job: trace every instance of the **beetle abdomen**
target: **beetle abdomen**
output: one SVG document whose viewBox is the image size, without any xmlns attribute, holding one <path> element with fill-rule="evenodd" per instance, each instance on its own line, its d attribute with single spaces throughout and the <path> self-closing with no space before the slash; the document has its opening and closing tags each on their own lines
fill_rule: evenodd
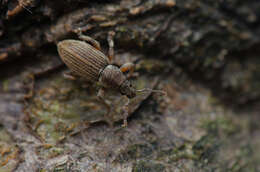
<svg viewBox="0 0 260 172">
<path fill-rule="evenodd" d="M 100 51 L 96 49 L 92 46 L 82 41 L 72 40 L 65 40 L 58 43 L 58 51 L 61 58 L 64 62 L 70 69 L 73 73 L 82 77 L 87 80 L 92 81 L 98 81 L 99 73 L 102 70 L 109 64 L 109 59 Z"/>
</svg>

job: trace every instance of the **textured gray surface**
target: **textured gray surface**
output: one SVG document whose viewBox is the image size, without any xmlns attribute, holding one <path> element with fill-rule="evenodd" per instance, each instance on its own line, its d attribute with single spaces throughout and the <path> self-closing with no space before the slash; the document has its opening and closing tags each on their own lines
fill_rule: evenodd
<svg viewBox="0 0 260 172">
<path fill-rule="evenodd" d="M 111 1 L 106 4 L 81 1 L 47 2 L 27 1 L 26 7 L 31 9 L 32 14 L 22 8 L 15 14 L 11 13 L 17 4 L 13 1 L 2 1 L 0 29 L 0 171 L 120 171 L 260 171 L 259 111 L 259 50 L 259 13 L 260 3 L 256 1 L 196 1 L 188 0 L 182 1 L 164 0 L 138 1 L 120 0 L 122 1 Z M 153 87 L 154 80 L 159 79 L 156 88 L 167 91 L 168 96 L 153 95 L 142 95 L 132 102 L 128 128 L 121 128 L 120 105 L 125 99 L 116 95 L 110 96 L 114 102 L 115 126 L 111 129 L 103 120 L 104 108 L 97 103 L 95 95 L 96 90 L 86 86 L 83 81 L 69 81 L 62 78 L 62 74 L 65 70 L 56 52 L 56 42 L 64 38 L 75 38 L 74 28 L 82 27 L 85 33 L 99 40 L 105 50 L 107 31 L 112 30 L 116 31 L 115 44 L 118 64 L 128 61 L 136 61 L 136 67 L 141 77 L 133 80 L 138 89 L 146 86 Z M 24 102 L 24 96 L 34 84 L 34 95 Z"/>
</svg>

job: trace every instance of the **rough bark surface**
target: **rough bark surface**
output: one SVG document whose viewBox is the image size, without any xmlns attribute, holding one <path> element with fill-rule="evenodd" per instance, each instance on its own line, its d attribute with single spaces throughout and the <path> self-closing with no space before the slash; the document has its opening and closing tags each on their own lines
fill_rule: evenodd
<svg viewBox="0 0 260 172">
<path fill-rule="evenodd" d="M 260 2 L 256 0 L 247 1 L 241 0 L 226 1 L 222 0 L 133 0 L 83 1 L 79 0 L 51 1 L 27 0 L 1 0 L 0 5 L 0 171 L 156 171 L 260 171 L 260 130 L 259 126 L 260 72 L 259 48 L 260 42 Z M 58 41 L 68 38 L 77 39 L 77 28 L 82 28 L 83 33 L 100 41 L 104 54 L 108 48 L 106 39 L 109 31 L 115 31 L 115 48 L 117 65 L 134 60 L 139 77 L 132 79 L 137 88 L 147 87 L 166 90 L 167 96 L 153 93 L 139 94 L 130 104 L 129 127 L 122 128 L 122 105 L 126 101 L 124 97 L 112 94 L 108 97 L 112 102 L 114 128 L 110 128 L 106 123 L 105 109 L 96 99 L 96 89 L 88 86 L 82 81 L 68 81 L 62 77 L 62 73 L 68 70 L 58 56 L 56 45 Z"/>
</svg>

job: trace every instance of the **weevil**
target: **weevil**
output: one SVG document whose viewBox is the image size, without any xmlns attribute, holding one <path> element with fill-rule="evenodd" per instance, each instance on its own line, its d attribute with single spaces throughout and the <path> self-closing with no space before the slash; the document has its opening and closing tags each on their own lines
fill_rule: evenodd
<svg viewBox="0 0 260 172">
<path fill-rule="evenodd" d="M 114 43 L 113 38 L 116 32 L 110 31 L 108 34 L 108 39 L 107 37 L 109 47 L 108 56 L 104 55 L 101 51 L 101 48 L 99 42 L 88 36 L 84 35 L 80 31 L 78 34 L 80 40 L 74 40 L 70 39 L 61 41 L 57 44 L 58 52 L 62 60 L 68 67 L 71 71 L 70 73 L 65 75 L 68 78 L 75 79 L 78 77 L 80 77 L 91 83 L 99 83 L 100 87 L 97 96 L 101 103 L 105 105 L 107 109 L 107 117 L 110 112 L 110 106 L 108 102 L 104 99 L 105 90 L 113 90 L 119 92 L 123 95 L 125 95 L 128 99 L 127 103 L 123 107 L 123 116 L 124 122 L 123 126 L 127 126 L 128 108 L 130 100 L 135 97 L 137 92 L 150 91 L 157 91 L 147 88 L 140 90 L 136 90 L 132 85 L 128 78 L 124 73 L 129 72 L 130 76 L 134 73 L 134 63 L 126 63 L 119 67 L 112 64 L 113 59 L 114 55 Z M 108 121 L 111 126 L 112 124 Z"/>
</svg>

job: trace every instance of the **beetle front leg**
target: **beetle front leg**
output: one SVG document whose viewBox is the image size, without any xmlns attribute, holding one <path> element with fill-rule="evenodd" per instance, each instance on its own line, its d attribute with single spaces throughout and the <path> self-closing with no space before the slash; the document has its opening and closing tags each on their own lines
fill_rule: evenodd
<svg viewBox="0 0 260 172">
<path fill-rule="evenodd" d="M 127 63 L 123 64 L 120 68 L 121 72 L 123 72 L 124 73 L 129 71 L 128 75 L 127 76 L 128 79 L 132 77 L 134 77 L 138 76 L 138 73 L 134 73 L 135 65 L 134 64 L 129 62 L 130 63 Z"/>
<path fill-rule="evenodd" d="M 81 29 L 79 29 L 81 28 L 77 29 L 77 33 L 79 38 L 80 39 L 84 41 L 89 42 L 92 46 L 98 50 L 101 50 L 101 47 L 99 42 L 92 38 L 83 34 L 82 33 Z"/>
<path fill-rule="evenodd" d="M 110 125 L 108 126 L 113 127 L 113 118 L 111 122 L 110 114 L 111 110 L 110 103 L 109 103 L 104 99 L 105 93 L 105 92 L 104 88 L 100 88 L 98 92 L 97 96 L 100 102 L 106 107 L 107 111 L 106 116 L 105 114 L 106 122 Z"/>
<path fill-rule="evenodd" d="M 108 53 L 108 57 L 111 63 L 112 63 L 112 61 L 114 58 L 114 43 L 113 39 L 115 35 L 115 32 L 111 31 L 108 33 L 107 42 L 108 40 L 109 49 Z"/>
<path fill-rule="evenodd" d="M 127 127 L 128 123 L 127 125 L 127 118 L 129 114 L 129 107 L 130 99 L 128 98 L 126 103 L 125 104 L 122 109 L 123 109 L 123 123 L 122 127 Z"/>
</svg>

